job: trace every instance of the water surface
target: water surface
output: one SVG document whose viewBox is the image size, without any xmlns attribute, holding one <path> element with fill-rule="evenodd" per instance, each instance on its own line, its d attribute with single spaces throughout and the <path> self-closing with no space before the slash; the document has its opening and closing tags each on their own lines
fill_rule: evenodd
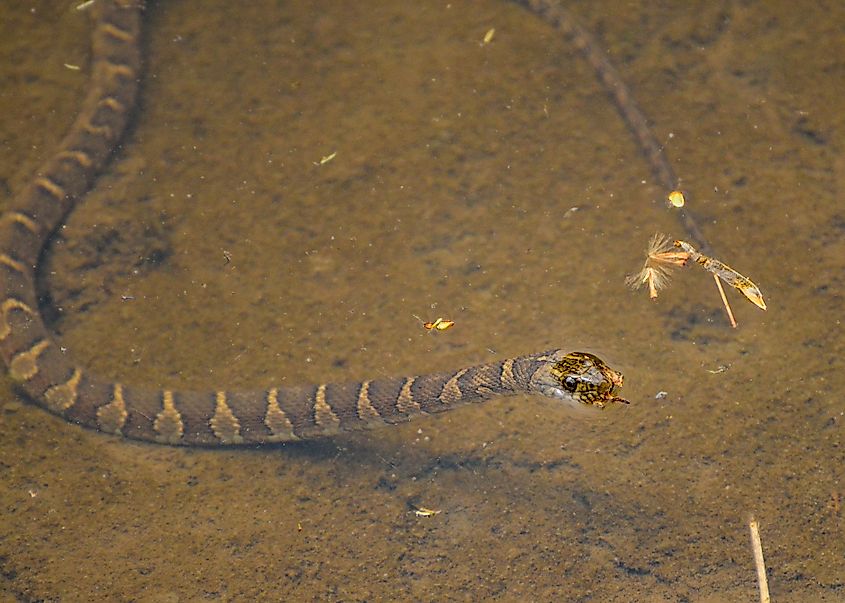
<svg viewBox="0 0 845 603">
<path fill-rule="evenodd" d="M 746 522 L 751 513 L 759 518 L 774 600 L 835 601 L 845 596 L 842 324 L 845 220 L 842 148 L 844 9 L 781 2 L 573 3 L 571 8 L 599 39 L 634 91 L 695 203 L 704 232 L 720 257 L 759 283 L 770 308 L 764 313 L 733 295 L 739 328 L 730 329 L 708 276 L 688 268 L 655 303 L 623 286 L 653 231 L 684 237 L 628 132 L 589 70 L 555 31 L 516 5 L 487 0 L 468 3 L 378 3 L 179 2 L 151 3 L 145 14 L 145 73 L 140 108 L 122 150 L 51 246 L 41 280 L 57 309 L 51 325 L 82 364 L 126 382 L 201 388 L 255 387 L 429 372 L 556 347 L 594 351 L 625 372 L 630 407 L 592 417 L 575 416 L 543 400 L 518 396 L 398 427 L 305 444 L 225 451 L 173 449 L 128 442 L 73 427 L 27 403 L 4 379 L 0 416 L 0 585 L 11 600 L 400 600 L 755 601 L 756 583 Z M 85 87 L 90 22 L 66 2 L 3 7 L 2 130 L 0 181 L 6 196 L 19 190 L 59 140 L 74 116 Z M 455 319 L 453 330 L 431 336 L 414 317 Z M 440 510 L 435 517 L 416 517 L 413 505 Z"/>
</svg>

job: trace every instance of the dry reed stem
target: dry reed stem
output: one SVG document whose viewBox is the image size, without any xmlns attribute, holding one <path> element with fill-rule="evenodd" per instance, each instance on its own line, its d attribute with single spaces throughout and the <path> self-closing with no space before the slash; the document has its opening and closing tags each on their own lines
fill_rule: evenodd
<svg viewBox="0 0 845 603">
<path fill-rule="evenodd" d="M 760 597 L 761 603 L 769 603 L 771 602 L 767 581 L 766 570 L 763 555 L 762 545 L 759 530 L 759 525 L 756 519 L 752 516 L 749 521 L 749 527 L 751 535 L 752 547 L 757 574 Z"/>
</svg>

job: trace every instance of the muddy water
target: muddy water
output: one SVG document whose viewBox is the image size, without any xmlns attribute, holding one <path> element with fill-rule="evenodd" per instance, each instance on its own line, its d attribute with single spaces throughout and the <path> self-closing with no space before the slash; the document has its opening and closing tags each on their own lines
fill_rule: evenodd
<svg viewBox="0 0 845 603">
<path fill-rule="evenodd" d="M 653 231 L 684 237 L 624 125 L 586 67 L 556 33 L 520 7 L 493 1 L 465 3 L 312 3 L 306 8 L 271 2 L 153 2 L 145 14 L 146 71 L 141 105 L 122 151 L 52 244 L 41 279 L 53 302 L 52 327 L 82 364 L 127 382 L 192 387 L 254 387 L 428 372 L 555 347 L 593 350 L 625 373 L 630 407 L 586 417 L 522 396 L 388 429 L 305 444 L 242 450 L 183 450 L 131 443 L 72 427 L 29 404 L 3 379 L 0 418 L 0 585 L 9 600 L 320 600 L 755 601 L 758 595 L 746 520 L 758 517 L 774 600 L 835 601 L 845 597 L 843 297 L 845 218 L 842 148 L 845 9 L 769 2 L 575 3 L 570 7 L 599 38 L 632 87 L 693 198 L 704 232 L 720 257 L 759 283 L 770 308 L 764 313 L 733 294 L 739 329 L 730 329 L 708 276 L 688 268 L 655 303 L 623 286 Z M 67 2 L 3 6 L 0 175 L 4 196 L 18 190 L 60 139 L 84 92 L 90 23 Z M 456 320 L 449 332 L 428 335 L 414 316 Z M 414 506 L 441 512 L 418 518 Z"/>
</svg>

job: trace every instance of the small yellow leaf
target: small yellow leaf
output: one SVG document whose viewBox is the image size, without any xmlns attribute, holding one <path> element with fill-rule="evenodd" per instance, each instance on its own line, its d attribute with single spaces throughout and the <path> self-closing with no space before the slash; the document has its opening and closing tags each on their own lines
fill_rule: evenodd
<svg viewBox="0 0 845 603">
<path fill-rule="evenodd" d="M 685 197 L 682 191 L 678 190 L 674 190 L 669 194 L 667 198 L 669 202 L 673 207 L 680 208 L 685 205 Z"/>
</svg>

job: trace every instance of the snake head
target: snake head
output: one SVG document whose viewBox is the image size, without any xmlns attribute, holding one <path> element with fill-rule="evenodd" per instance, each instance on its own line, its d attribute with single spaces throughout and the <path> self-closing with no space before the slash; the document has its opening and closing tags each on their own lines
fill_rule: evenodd
<svg viewBox="0 0 845 603">
<path fill-rule="evenodd" d="M 534 387 L 541 393 L 547 396 L 569 402 L 601 409 L 610 404 L 628 404 L 628 401 L 616 395 L 624 380 L 622 373 L 610 368 L 607 364 L 595 355 L 584 352 L 575 352 L 565 353 L 559 350 L 544 358 L 548 364 L 534 375 Z"/>
</svg>

